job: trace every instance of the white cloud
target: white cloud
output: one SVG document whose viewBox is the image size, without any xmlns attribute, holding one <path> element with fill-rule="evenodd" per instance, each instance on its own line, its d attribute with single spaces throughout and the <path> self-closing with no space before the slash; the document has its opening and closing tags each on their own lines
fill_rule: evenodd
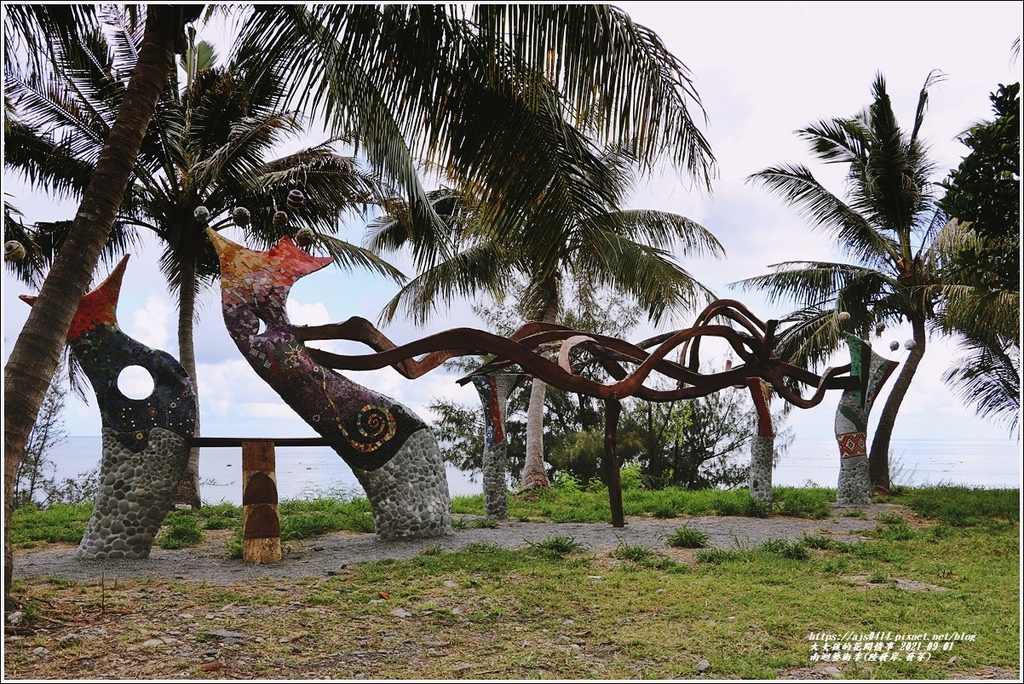
<svg viewBox="0 0 1024 684">
<path fill-rule="evenodd" d="M 326 324 L 331 322 L 329 313 L 327 308 L 323 303 L 303 304 L 293 299 L 289 299 L 286 306 L 287 313 L 290 321 L 296 325 L 319 325 Z"/>
<path fill-rule="evenodd" d="M 136 310 L 131 317 L 131 327 L 127 329 L 122 327 L 126 333 L 141 343 L 155 349 L 163 350 L 173 353 L 176 345 L 172 348 L 170 341 L 172 326 L 176 324 L 176 308 L 167 297 L 156 294 L 151 294 L 146 297 L 144 308 Z"/>
</svg>

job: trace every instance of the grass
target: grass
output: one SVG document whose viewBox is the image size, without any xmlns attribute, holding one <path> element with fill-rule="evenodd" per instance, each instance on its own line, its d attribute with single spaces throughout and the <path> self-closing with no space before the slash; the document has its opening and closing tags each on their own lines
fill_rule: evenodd
<svg viewBox="0 0 1024 684">
<path fill-rule="evenodd" d="M 369 502 L 364 498 L 345 500 L 334 499 L 298 500 L 284 500 L 279 505 L 282 541 L 294 541 L 342 531 L 371 533 L 375 530 Z M 43 542 L 49 543 L 60 542 L 77 544 L 81 539 L 92 511 L 92 503 L 71 506 L 61 504 L 45 509 L 25 506 L 14 510 L 11 520 L 11 539 L 14 546 L 25 548 Z M 185 510 L 171 511 L 165 519 L 155 542 L 161 549 L 176 549 L 195 546 L 201 543 L 205 530 L 234 529 L 241 540 L 242 508 L 229 503 L 204 506 L 200 511 Z"/>
<path fill-rule="evenodd" d="M 192 511 L 172 511 L 165 519 L 155 541 L 156 545 L 163 549 L 179 549 L 198 546 L 203 540 L 203 531 L 198 518 Z"/>
<path fill-rule="evenodd" d="M 950 526 L 966 526 L 978 524 L 985 520 L 995 520 L 1013 522 L 1019 522 L 1020 508 L 1020 492 L 1016 489 L 974 489 L 963 487 L 937 486 L 912 489 L 901 489 L 896 495 L 878 499 L 881 501 L 897 503 L 907 506 L 920 515 L 933 519 Z"/>
<path fill-rule="evenodd" d="M 14 581 L 12 597 L 23 609 L 23 632 L 5 643 L 5 679 L 115 678 L 126 670 L 141 679 L 694 679 L 699 661 L 708 660 L 713 679 L 812 678 L 812 635 L 848 633 L 864 637 L 873 631 L 909 634 L 955 632 L 976 637 L 971 641 L 922 640 L 921 651 L 942 654 L 925 661 L 835 662 L 843 679 L 1016 679 L 1019 675 L 1019 615 L 1006 607 L 1020 605 L 1019 523 L 989 491 L 957 491 L 946 497 L 929 491 L 916 498 L 924 523 L 883 515 L 867 542 L 841 542 L 819 535 L 743 548 L 656 549 L 622 544 L 603 556 L 583 547 L 571 536 L 555 536 L 516 551 L 478 542 L 456 551 L 429 549 L 409 560 L 362 563 L 300 580 L 260 579 L 219 586 L 199 581 L 134 580 L 109 583 L 38 579 Z M 522 515 L 540 519 L 542 510 L 558 511 L 559 492 L 540 496 L 533 509 L 521 502 Z M 347 525 L 360 511 L 330 504 L 318 513 L 321 519 Z M 232 510 L 204 511 L 184 517 L 199 523 L 235 519 Z M 673 493 L 681 506 L 717 504 L 731 499 Z M 38 517 L 16 513 L 12 527 L 38 529 Z M 284 515 L 317 518 L 314 504 L 297 505 Z M 236 644 L 217 635 L 225 629 L 247 636 Z M 907 580 L 936 587 L 930 591 L 904 590 Z M 143 646 L 155 636 L 170 638 L 167 645 Z M 898 500 L 910 506 L 917 493 L 902 492 Z M 104 657 L 95 656 L 96 638 L 104 641 Z M 88 639 L 61 639 L 68 634 L 91 634 Z M 202 670 L 206 662 L 217 662 L 217 670 Z"/>
<path fill-rule="evenodd" d="M 79 543 L 84 533 L 93 507 L 90 502 L 77 505 L 58 504 L 45 509 L 40 509 L 33 506 L 25 506 L 15 509 L 12 514 L 10 535 L 12 545 L 24 547 L 40 542 L 56 543 L 54 542 Z"/>
<path fill-rule="evenodd" d="M 710 539 L 710 535 L 704 531 L 694 528 L 688 526 L 684 526 L 675 530 L 673 534 L 667 539 L 667 543 L 671 546 L 681 548 L 701 548 L 705 547 Z"/>
<path fill-rule="evenodd" d="M 689 490 L 674 488 L 653 491 L 634 487 L 622 490 L 623 510 L 626 516 L 646 516 L 668 519 L 710 515 L 768 517 L 774 514 L 817 519 L 831 516 L 831 505 L 835 500 L 835 491 L 823 488 L 805 489 L 786 487 L 775 487 L 771 508 L 751 497 L 746 490 Z M 509 497 L 509 518 L 521 521 L 567 522 L 610 522 L 611 514 L 607 492 L 603 489 L 584 489 L 577 486 L 556 486 L 547 490 L 533 490 L 524 494 L 514 494 Z M 454 497 L 451 511 L 456 514 L 484 516 L 483 494 L 466 497 Z"/>
</svg>

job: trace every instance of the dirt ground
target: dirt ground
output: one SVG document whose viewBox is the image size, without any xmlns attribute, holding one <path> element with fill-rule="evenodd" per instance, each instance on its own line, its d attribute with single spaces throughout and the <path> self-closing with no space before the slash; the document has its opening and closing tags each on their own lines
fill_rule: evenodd
<svg viewBox="0 0 1024 684">
<path fill-rule="evenodd" d="M 147 578 L 202 580 L 211 584 L 228 584 L 248 579 L 267 578 L 295 579 L 325 576 L 354 563 L 385 559 L 408 560 L 430 546 L 453 552 L 473 543 L 487 543 L 514 550 L 555 536 L 570 537 L 599 557 L 622 545 L 644 546 L 668 554 L 672 549 L 665 540 L 684 524 L 710 534 L 709 546 L 726 549 L 755 547 L 768 540 L 780 538 L 796 540 L 805 535 L 827 535 L 838 541 L 856 541 L 863 532 L 876 528 L 878 515 L 897 513 L 910 516 L 910 512 L 890 503 L 858 508 L 864 516 L 846 516 L 837 508 L 833 517 L 820 520 L 774 516 L 766 519 L 732 516 L 711 516 L 680 519 L 628 518 L 623 528 L 601 523 L 549 523 L 506 521 L 493 528 L 466 528 L 439 539 L 381 542 L 374 534 L 336 533 L 284 545 L 284 557 L 279 563 L 260 565 L 225 558 L 224 550 L 230 531 L 205 532 L 206 542 L 199 547 L 176 550 L 154 549 L 146 560 L 75 560 L 73 545 L 42 545 L 36 548 L 15 550 L 13 578 L 54 577 L 76 580 Z"/>
<path fill-rule="evenodd" d="M 34 588 L 43 609 L 36 622 L 16 624 L 6 613 L 4 681 L 222 679 L 291 680 L 387 678 L 391 680 L 606 679 L 608 660 L 623 657 L 582 627 L 565 626 L 566 634 L 537 645 L 538 665 L 509 664 L 518 657 L 483 666 L 474 656 L 495 650 L 495 637 L 464 617 L 476 604 L 452 581 L 451 615 L 445 618 L 401 610 L 340 618 L 324 606 L 260 601 L 262 593 L 295 593 L 311 578 L 323 579 L 352 572 L 352 566 L 365 561 L 412 558 L 431 548 L 453 551 L 478 542 L 514 549 L 555 537 L 570 537 L 595 556 L 595 567 L 614 563 L 609 554 L 621 545 L 644 546 L 691 563 L 694 550 L 672 548 L 665 541 L 684 524 L 710 534 L 710 545 L 722 549 L 752 548 L 770 539 L 825 535 L 839 541 L 855 541 L 877 526 L 880 514 L 897 514 L 914 524 L 920 523 L 909 510 L 896 505 L 878 504 L 855 511 L 836 508 L 828 519 L 719 517 L 714 516 L 678 519 L 630 518 L 622 529 L 603 524 L 504 522 L 492 528 L 469 526 L 441 539 L 382 543 L 374 534 L 336 533 L 287 545 L 280 563 L 257 565 L 224 557 L 230 530 L 207 531 L 202 546 L 179 550 L 153 549 L 150 559 L 139 561 L 75 561 L 73 544 L 46 544 L 14 551 L 14 580 L 57 578 Z M 842 670 L 834 664 L 822 663 L 777 671 L 780 679 L 809 680 L 845 678 Z M 962 670 L 951 663 L 947 679 L 1019 681 L 1018 671 L 997 667 Z M 715 679 L 713 665 L 703 661 L 686 664 L 676 676 L 685 679 Z M 630 656 L 629 664 L 643 680 L 645 663 Z M 224 604 L 225 591 L 242 602 Z M 942 587 L 907 587 L 928 592 Z M 553 662 L 562 662 L 556 670 L 543 669 Z M 105 588 L 97 605 L 96 586 Z M 473 516 L 457 516 L 471 524 Z"/>
</svg>

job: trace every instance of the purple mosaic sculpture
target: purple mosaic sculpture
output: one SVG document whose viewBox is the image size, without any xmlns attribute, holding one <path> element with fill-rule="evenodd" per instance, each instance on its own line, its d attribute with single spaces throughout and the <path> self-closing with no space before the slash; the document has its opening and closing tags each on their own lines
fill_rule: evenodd
<svg viewBox="0 0 1024 684">
<path fill-rule="evenodd" d="M 451 533 L 450 503 L 445 466 L 436 441 L 424 422 L 409 409 L 390 398 L 366 388 L 314 360 L 287 317 L 285 304 L 291 287 L 300 277 L 319 270 L 332 262 L 331 258 L 310 256 L 286 237 L 267 252 L 250 250 L 208 230 L 209 235 L 220 256 L 223 312 L 226 328 L 247 361 L 296 413 L 324 438 L 349 465 L 363 487 L 372 506 L 377 535 L 386 539 L 409 537 L 429 538 Z"/>
</svg>

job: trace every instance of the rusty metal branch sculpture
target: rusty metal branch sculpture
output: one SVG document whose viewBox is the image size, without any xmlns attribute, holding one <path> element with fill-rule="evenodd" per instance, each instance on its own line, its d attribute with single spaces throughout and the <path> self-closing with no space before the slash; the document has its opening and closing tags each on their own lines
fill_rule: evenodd
<svg viewBox="0 0 1024 684">
<path fill-rule="evenodd" d="M 473 328 L 456 328 L 396 346 L 366 319 L 352 318 L 344 323 L 294 328 L 299 341 L 342 340 L 361 342 L 375 350 L 376 354 L 344 355 L 311 348 L 310 354 L 319 364 L 339 370 L 369 371 L 390 366 L 409 379 L 419 377 L 452 358 L 465 355 L 492 355 L 497 357 L 471 375 L 485 375 L 517 367 L 559 389 L 602 399 L 622 399 L 633 396 L 649 401 L 662 402 L 701 397 L 734 385 L 744 385 L 749 377 L 760 377 L 788 402 L 805 409 L 820 404 L 827 390 L 856 388 L 860 379 L 848 377 L 849 365 L 829 369 L 822 376 L 778 359 L 773 350 L 775 321 L 764 324 L 736 300 L 718 300 L 704 310 L 693 327 L 666 333 L 634 345 L 619 339 L 557 325 L 532 322 L 521 327 L 507 338 Z M 698 371 L 700 341 L 707 336 L 725 340 L 743 362 L 722 372 L 703 374 Z M 612 377 L 612 383 L 602 383 L 575 374 L 567 362 L 568 348 L 586 348 Z M 655 389 L 643 384 L 654 371 L 678 382 L 675 389 Z M 803 398 L 784 384 L 788 376 L 815 389 L 811 397 Z M 744 330 L 706 322 L 715 316 L 724 316 L 742 325 Z M 677 349 L 689 359 L 685 365 L 667 359 Z M 545 352 L 554 348 L 560 351 L 557 362 L 550 359 Z M 632 371 L 625 369 L 624 363 L 636 365 Z M 459 380 L 464 385 L 471 376 Z"/>
<path fill-rule="evenodd" d="M 702 311 L 693 327 L 662 334 L 634 344 L 615 338 L 546 323 L 529 322 L 507 338 L 472 328 L 452 329 L 397 346 L 370 322 L 357 316 L 343 323 L 295 328 L 296 337 L 302 341 L 345 340 L 364 343 L 377 353 L 347 356 L 311 348 L 309 353 L 322 365 L 341 370 L 374 370 L 390 366 L 409 379 L 419 377 L 452 358 L 465 355 L 491 355 L 496 358 L 457 382 L 464 384 L 486 376 L 526 372 L 557 388 L 613 402 L 632 396 L 655 403 L 702 397 L 729 387 L 748 387 L 759 419 L 752 446 L 750 491 L 753 497 L 770 504 L 774 433 L 769 406 L 772 391 L 788 403 L 804 409 L 819 405 L 829 390 L 843 390 L 842 405 L 837 413 L 836 434 L 842 455 L 838 503 L 859 505 L 870 501 L 864 448 L 866 419 L 878 391 L 896 364 L 874 354 L 865 341 L 849 336 L 852 363 L 830 368 L 820 375 L 780 359 L 775 352 L 777 320 L 762 321 L 737 300 L 725 299 L 713 302 Z M 701 374 L 700 344 L 708 337 L 725 341 L 742 362 L 717 373 Z M 571 368 L 569 351 L 579 348 L 592 354 L 587 364 L 599 364 L 614 381 L 605 384 L 585 378 Z M 481 394 L 487 416 L 503 415 L 505 399 L 493 391 Z M 644 384 L 654 371 L 677 382 L 674 389 L 655 388 Z M 814 390 L 806 398 L 786 384 L 790 378 Z M 852 406 L 859 417 L 855 431 L 844 416 L 851 415 Z M 495 510 L 504 510 L 500 498 L 496 498 Z M 614 443 L 605 455 L 613 461 Z M 718 318 L 725 318 L 731 325 L 712 322 Z M 668 358 L 678 349 L 678 362 Z M 486 443 L 488 451 L 501 444 Z"/>
</svg>

